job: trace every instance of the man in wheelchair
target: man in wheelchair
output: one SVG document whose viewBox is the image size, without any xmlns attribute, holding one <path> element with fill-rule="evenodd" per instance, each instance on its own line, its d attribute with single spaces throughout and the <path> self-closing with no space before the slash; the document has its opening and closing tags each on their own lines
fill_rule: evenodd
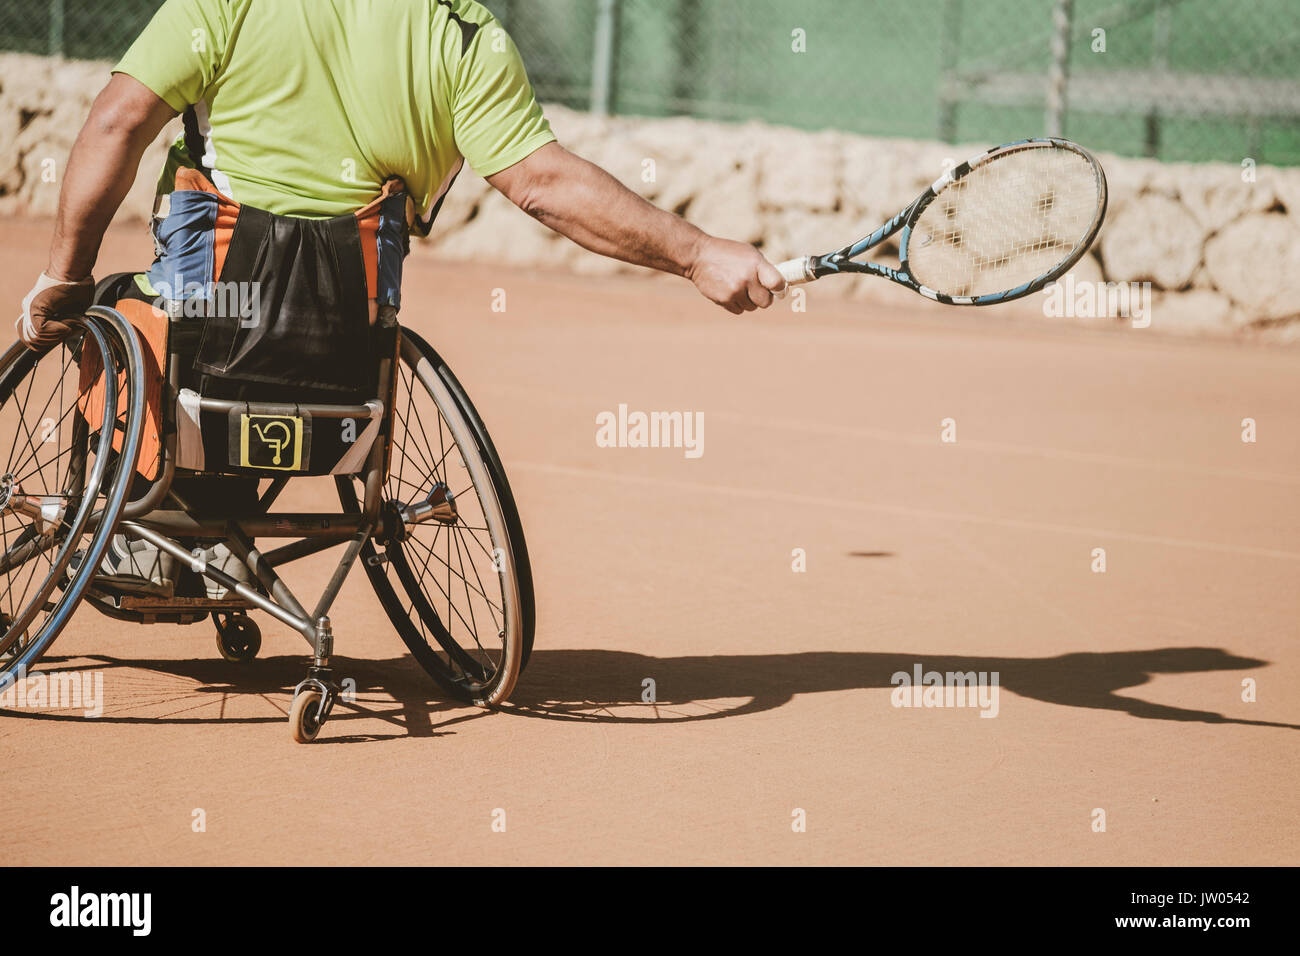
<svg viewBox="0 0 1300 956">
<path fill-rule="evenodd" d="M 466 458 L 491 543 L 518 524 L 500 466 L 468 399 L 432 349 L 396 323 L 409 233 L 427 234 L 447 192 L 465 162 L 529 215 L 593 252 L 688 278 L 705 297 L 736 314 L 769 306 L 784 283 L 778 271 L 751 245 L 714 237 L 643 200 L 604 171 L 559 146 L 535 98 L 516 48 L 491 14 L 474 0 L 167 0 L 116 68 L 77 138 L 65 174 L 48 266 L 22 304 L 18 336 L 34 357 L 6 356 L 17 376 L 46 354 L 76 340 L 82 446 L 114 430 L 111 454 L 137 453 L 120 531 L 96 550 L 91 591 L 107 614 L 143 607 L 141 595 L 176 601 L 239 601 L 273 612 L 314 642 L 318 666 L 324 658 L 320 623 L 290 597 L 271 571 L 276 562 L 311 553 L 313 536 L 348 544 L 348 562 L 361 554 L 373 581 L 389 573 L 412 598 L 409 608 L 375 584 L 401 633 L 436 679 L 461 687 L 484 684 L 490 675 L 448 637 L 459 611 L 436 615 L 404 550 L 426 526 L 446 529 L 447 553 L 413 559 L 460 566 L 474 549 L 473 531 L 460 512 L 472 504 L 440 475 L 447 455 L 428 448 L 418 481 L 403 475 L 406 437 L 444 427 Z M 156 256 L 148 271 L 91 279 L 104 231 L 130 188 L 144 150 L 178 113 L 185 121 L 161 174 L 152 227 Z M 327 520 L 271 519 L 268 509 L 288 475 L 335 475 L 346 510 L 355 515 L 348 538 Z M 122 320 L 135 330 L 139 345 L 104 346 L 87 358 L 95 324 Z M 41 509 L 15 470 L 0 480 L 0 512 Z M 115 401 L 107 383 L 135 364 L 144 395 Z M 88 551 L 79 548 L 50 577 L 68 594 Z M 29 613 L 14 607 L 0 621 L 53 639 Z M 256 535 L 304 536 L 267 557 L 255 549 Z M 138 435 L 119 410 L 140 405 Z M 487 609 L 505 616 L 518 587 Z M 23 645 L 11 632 L 0 640 L 0 654 Z M 429 402 L 427 429 L 413 395 Z M 148 507 L 164 514 L 148 527 Z"/>
</svg>

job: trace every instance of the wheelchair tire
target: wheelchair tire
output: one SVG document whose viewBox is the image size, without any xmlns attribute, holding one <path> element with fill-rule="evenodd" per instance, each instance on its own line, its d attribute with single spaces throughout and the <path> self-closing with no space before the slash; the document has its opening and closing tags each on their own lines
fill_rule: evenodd
<svg viewBox="0 0 1300 956">
<path fill-rule="evenodd" d="M 291 733 L 295 743 L 309 743 L 315 740 L 323 726 L 323 722 L 317 719 L 322 696 L 319 691 L 308 689 L 297 692 L 292 701 L 289 717 Z"/>
<path fill-rule="evenodd" d="M 216 646 L 221 657 L 226 661 L 232 663 L 249 663 L 257 657 L 262 645 L 262 637 L 260 629 L 256 622 L 246 614 L 213 611 L 211 616 L 216 628 Z"/>
<path fill-rule="evenodd" d="M 459 382 L 437 352 L 415 332 L 402 330 L 397 400 L 391 414 L 392 461 L 384 491 L 386 514 L 428 492 L 435 480 L 445 484 L 455 497 L 457 516 L 453 523 L 429 521 L 378 543 L 368 540 L 360 555 L 381 605 L 415 658 L 433 679 L 453 697 L 482 706 L 498 705 L 508 697 L 531 652 L 536 623 L 531 568 L 518 510 L 496 450 L 481 419 Z M 354 483 L 338 482 L 344 510 L 354 512 L 360 508 Z M 497 590 L 488 585 L 497 580 L 501 603 L 494 602 Z M 484 647 L 483 633 L 494 646 L 492 652 Z M 431 407 L 439 421 L 427 421 Z M 465 570 L 468 557 L 473 575 Z"/>
<path fill-rule="evenodd" d="M 0 359 L 0 633 L 0 688 L 32 667 L 62 631 L 100 566 L 132 483 L 145 417 L 145 387 L 141 346 L 129 322 L 114 310 L 96 308 L 73 323 L 77 330 L 67 339 L 44 353 L 34 353 L 17 342 Z M 78 401 L 100 382 L 117 384 L 103 389 L 103 421 L 119 425 L 91 433 Z M 94 348 L 103 368 L 87 390 L 80 389 L 80 361 Z M 30 513 L 34 500 L 51 510 L 39 518 Z M 114 435 L 120 435 L 120 452 L 114 450 Z"/>
</svg>

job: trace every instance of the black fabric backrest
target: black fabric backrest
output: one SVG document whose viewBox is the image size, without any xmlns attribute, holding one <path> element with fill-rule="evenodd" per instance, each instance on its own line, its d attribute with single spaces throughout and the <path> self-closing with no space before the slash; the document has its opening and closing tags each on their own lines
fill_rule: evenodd
<svg viewBox="0 0 1300 956">
<path fill-rule="evenodd" d="M 312 220 L 278 216 L 246 206 L 240 209 L 223 268 L 208 309 L 193 366 L 201 376 L 197 390 L 206 397 L 259 401 L 318 402 L 348 404 L 375 398 L 377 362 L 370 326 L 365 262 L 356 217 Z"/>
</svg>

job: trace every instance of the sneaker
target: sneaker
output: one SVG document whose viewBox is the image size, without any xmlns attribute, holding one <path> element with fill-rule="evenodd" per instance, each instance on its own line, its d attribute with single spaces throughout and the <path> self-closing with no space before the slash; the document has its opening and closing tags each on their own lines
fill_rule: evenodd
<svg viewBox="0 0 1300 956">
<path fill-rule="evenodd" d="M 116 534 L 112 538 L 100 563 L 100 568 L 95 580 L 96 584 L 134 593 L 146 593 L 170 596 L 174 593 L 175 559 L 165 552 L 161 552 L 152 544 L 143 540 L 128 540 L 124 534 Z M 71 567 L 74 571 L 84 559 L 84 551 L 78 551 L 71 560 Z"/>
<path fill-rule="evenodd" d="M 247 566 L 223 543 L 219 543 L 213 547 L 202 551 L 202 557 L 207 567 L 219 570 L 242 584 L 251 585 L 253 578 Z M 228 595 L 228 590 L 211 579 L 204 577 L 204 584 L 208 598 L 214 600 L 224 599 Z"/>
</svg>

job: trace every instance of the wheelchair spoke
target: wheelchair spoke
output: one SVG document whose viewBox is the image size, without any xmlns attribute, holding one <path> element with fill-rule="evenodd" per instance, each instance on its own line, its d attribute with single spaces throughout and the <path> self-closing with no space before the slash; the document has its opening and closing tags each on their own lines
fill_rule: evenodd
<svg viewBox="0 0 1300 956">
<path fill-rule="evenodd" d="M 56 465 L 54 488 L 61 488 L 61 482 L 59 478 L 62 469 L 57 464 L 64 456 L 70 456 L 73 448 L 70 447 L 59 452 L 54 457 L 43 463 L 39 463 L 36 468 L 28 471 L 14 480 L 20 484 L 30 478 L 42 473 L 52 464 Z"/>
<path fill-rule="evenodd" d="M 421 465 L 408 455 L 403 454 L 403 464 L 409 461 L 419 481 L 412 481 L 399 475 L 398 482 L 426 494 L 437 482 L 436 475 L 431 471 L 422 470 Z M 403 466 L 402 471 L 404 476 L 405 470 Z"/>
<path fill-rule="evenodd" d="M 433 485 L 434 473 L 438 469 L 429 465 L 429 460 L 425 459 L 422 465 L 425 469 L 421 474 L 421 481 L 414 483 L 405 479 L 407 462 L 411 463 L 411 467 L 417 471 L 421 470 L 421 463 L 412 458 L 403 444 L 402 449 L 402 465 L 398 473 L 398 482 L 414 486 L 418 489 Z M 422 452 L 419 457 L 424 458 Z M 418 446 L 415 451 L 420 451 Z"/>
<path fill-rule="evenodd" d="M 441 627 L 442 633 L 433 635 L 435 641 L 448 654 L 449 658 L 457 662 L 468 676 L 465 666 L 470 663 L 481 671 L 481 665 L 470 656 L 451 635 L 450 624 L 450 609 L 447 622 L 442 621 L 430 602 L 426 593 L 417 588 L 414 592 L 408 590 L 408 594 L 412 601 L 412 607 L 421 623 L 421 632 L 427 644 L 429 636 L 428 629 L 432 629 L 435 623 Z M 411 577 L 411 570 L 403 554 L 398 565 L 399 577 Z M 428 579 L 433 581 L 441 593 L 446 594 L 441 584 L 434 575 L 429 575 Z M 424 580 L 423 574 L 418 580 Z M 428 617 L 424 612 L 426 608 L 428 612 Z"/>
<path fill-rule="evenodd" d="M 477 534 L 470 534 L 468 538 L 474 542 L 488 559 L 490 563 L 495 561 L 495 557 L 493 551 L 480 540 Z M 480 531 L 489 535 L 489 544 L 490 542 L 490 533 L 489 529 L 483 528 L 475 528 L 464 524 L 459 521 L 453 526 L 458 530 L 463 529 L 474 531 Z"/>
<path fill-rule="evenodd" d="M 477 566 L 471 558 L 470 567 L 474 574 L 478 587 L 473 589 L 481 596 L 491 611 L 501 611 L 503 617 L 505 611 L 493 604 L 492 600 L 487 594 L 480 574 Z M 500 622 L 494 612 L 492 618 L 493 624 L 495 629 L 500 630 Z M 471 587 L 467 578 L 463 577 L 467 593 L 467 600 L 470 600 L 468 593 Z M 457 530 L 457 537 L 463 541 L 463 535 Z M 469 545 L 465 544 L 466 552 Z"/>
<path fill-rule="evenodd" d="M 449 623 L 452 615 L 451 582 L 451 575 L 452 571 L 450 563 L 451 551 L 451 537 L 450 532 L 447 536 L 447 555 L 448 561 L 445 562 L 447 570 L 447 586 L 444 592 L 447 598 L 448 608 L 448 615 L 447 619 Z M 477 644 L 477 638 L 471 627 L 471 635 L 474 636 Z M 462 623 L 468 623 L 461 617 Z"/>
<path fill-rule="evenodd" d="M 13 607 L 21 607 L 25 602 L 32 583 L 36 576 L 37 568 L 32 561 L 28 560 L 22 565 L 31 569 L 29 573 L 21 595 Z"/>
<path fill-rule="evenodd" d="M 3 562 L 5 581 L 4 595 L 8 600 L 8 611 L 11 617 L 17 616 L 18 609 L 24 607 L 33 584 L 49 568 L 53 568 L 53 561 L 47 556 L 51 545 L 41 546 L 43 537 L 33 525 L 20 525 L 14 544 L 10 547 L 7 526 L 4 537 L 6 547 Z"/>
<path fill-rule="evenodd" d="M 437 479 L 439 475 L 439 468 L 443 466 L 450 451 L 456 447 L 453 441 L 449 447 L 446 441 L 447 436 L 445 422 L 441 413 L 435 408 L 439 425 L 438 434 L 440 455 L 435 454 L 424 426 L 422 416 L 414 415 L 415 422 L 419 429 L 421 439 L 423 443 L 423 450 L 416 444 L 416 451 L 421 453 L 421 458 L 428 470 L 425 476 L 428 479 Z M 408 436 L 415 437 L 409 426 L 410 414 L 408 409 L 408 419 L 402 422 Z"/>
<path fill-rule="evenodd" d="M 26 403 L 26 399 L 30 398 L 31 382 L 29 379 L 28 391 L 27 395 L 19 407 L 20 409 L 19 424 L 22 428 L 23 434 L 26 434 L 26 448 L 29 450 L 34 447 L 34 441 L 30 430 L 27 424 Z M 16 467 L 20 467 L 31 457 L 24 451 L 23 458 L 17 463 Z M 15 438 L 15 447 L 17 439 L 17 432 Z M 11 453 L 11 461 L 13 456 Z"/>
<path fill-rule="evenodd" d="M 483 653 L 487 653 L 483 648 L 477 637 L 475 630 L 459 611 L 454 606 L 449 592 L 450 584 L 450 567 L 448 564 L 448 589 L 444 589 L 442 583 L 432 576 L 430 577 L 448 602 L 449 616 L 454 614 L 469 631 L 475 643 Z"/>
<path fill-rule="evenodd" d="M 55 460 L 55 488 L 62 488 L 63 485 L 60 473 L 61 469 L 57 463 L 62 456 L 62 453 Z M 60 408 L 64 403 L 64 383 L 67 377 L 61 375 L 59 378 L 59 402 Z M 68 471 L 72 473 L 72 463 L 69 459 Z M 72 445 L 69 444 L 68 451 L 72 451 Z"/>
<path fill-rule="evenodd" d="M 28 461 L 39 457 L 40 445 L 45 442 L 37 442 L 27 427 L 26 401 L 21 406 L 22 414 L 21 421 L 28 438 L 28 450 L 20 460 L 9 468 L 10 472 L 17 471 L 26 465 Z M 57 430 L 66 418 L 77 406 L 74 402 L 63 412 L 50 431 L 50 435 Z M 45 415 L 56 396 L 52 389 L 51 394 L 36 417 L 38 422 L 43 421 Z M 60 386 L 71 364 L 70 353 L 64 364 L 60 378 Z M 29 377 L 29 388 L 27 397 L 30 398 L 30 386 L 33 380 Z"/>
<path fill-rule="evenodd" d="M 403 332 L 391 418 L 390 459 L 383 493 L 389 505 L 409 506 L 445 490 L 440 513 L 402 522 L 397 535 L 383 543 L 387 560 L 371 549 L 364 566 L 390 618 L 419 663 L 438 683 L 457 697 L 481 704 L 502 701 L 512 688 L 531 645 L 532 591 L 516 511 L 483 425 L 445 364 L 415 333 Z M 360 507 L 357 484 L 339 487 L 349 511 Z M 510 564 L 498 566 L 498 554 L 511 555 Z"/>
<path fill-rule="evenodd" d="M 421 462 L 416 462 L 406 449 L 406 445 L 404 442 L 401 449 L 404 461 L 410 461 L 412 467 L 419 469 L 422 461 L 423 466 L 426 470 L 422 476 L 429 482 L 430 486 L 434 483 L 438 473 L 438 467 L 445 461 L 446 451 L 441 457 L 436 459 L 432 450 L 428 445 L 427 437 L 424 437 L 425 449 L 429 452 L 427 457 L 418 445 L 415 445 L 415 450 L 420 456 Z M 407 437 L 414 436 L 405 420 L 401 420 Z M 416 420 L 423 432 L 423 427 L 417 416 Z"/>
<path fill-rule="evenodd" d="M 409 435 L 410 431 L 408 423 L 413 410 L 416 390 L 414 386 L 414 373 L 408 373 L 405 380 L 408 393 L 407 410 L 407 417 L 401 420 L 405 435 Z M 405 467 L 409 456 L 406 450 L 406 442 L 402 442 L 401 447 L 403 459 L 399 479 L 405 472 Z"/>
<path fill-rule="evenodd" d="M 443 527 L 440 524 L 435 531 L 434 539 L 429 545 L 425 545 L 417 537 L 413 536 L 407 539 L 422 545 L 431 557 L 436 556 L 434 549 L 437 544 L 438 537 Z M 428 572 L 429 558 L 426 558 L 421 570 L 422 575 Z"/>
<path fill-rule="evenodd" d="M 466 584 L 467 588 L 471 588 L 495 611 L 503 613 L 500 606 L 493 603 L 491 597 L 483 590 L 481 578 L 478 574 L 477 569 L 471 561 L 471 568 L 479 582 L 479 586 L 475 588 L 462 573 L 460 575 Z M 446 562 L 425 544 L 412 536 L 408 541 L 413 541 L 434 559 L 446 567 Z"/>
<path fill-rule="evenodd" d="M 35 376 L 27 376 L 26 391 L 22 398 L 17 401 L 19 412 L 19 424 L 23 426 L 23 431 L 27 436 L 30 445 L 31 433 L 26 427 L 27 413 L 27 407 L 35 381 Z M 17 450 L 17 443 L 20 434 L 16 429 L 10 453 L 11 462 Z M 63 370 L 66 374 L 66 363 Z"/>
<path fill-rule="evenodd" d="M 20 566 L 37 555 L 47 551 L 53 546 L 53 539 L 47 539 L 41 548 L 43 536 L 30 525 L 23 525 L 18 535 L 19 540 L 13 548 L 7 546 L 7 531 L 5 535 L 6 546 L 4 555 L 0 560 L 0 573 L 8 574 L 10 568 Z"/>
<path fill-rule="evenodd" d="M 430 442 L 424 427 L 422 418 L 417 415 L 414 420 L 419 428 L 420 434 L 424 449 L 428 454 L 426 461 L 434 462 L 430 468 L 430 473 L 436 473 L 438 466 L 445 460 L 446 452 L 442 434 L 442 420 L 440 412 L 438 415 L 440 446 L 443 450 L 443 455 L 435 460 L 435 456 Z"/>
<path fill-rule="evenodd" d="M 450 563 L 437 553 L 437 542 L 443 526 L 438 526 L 432 545 L 426 544 L 413 535 L 407 541 L 416 543 L 427 553 L 420 567 L 419 580 L 431 579 L 447 602 L 447 616 L 443 620 L 443 625 L 450 637 L 453 618 L 458 619 L 467 630 L 481 652 L 486 653 L 479 640 L 476 626 L 473 620 L 472 599 L 468 608 L 472 619 L 468 620 L 453 603 L 451 577 L 454 572 L 468 585 L 468 580 L 462 572 L 456 572 Z M 435 575 L 429 573 L 430 561 L 437 560 L 447 571 L 447 584 L 445 588 Z M 449 532 L 447 538 L 447 558 L 451 558 L 452 536 Z M 490 606 L 492 602 L 484 596 Z"/>
<path fill-rule="evenodd" d="M 115 443 L 132 455 L 139 446 L 145 419 L 140 412 L 145 390 L 139 347 L 124 317 L 107 310 L 69 319 L 75 330 L 71 336 L 53 348 L 37 353 L 15 346 L 5 353 L 0 368 L 0 443 L 9 429 L 9 455 L 0 468 L 0 674 L 35 663 L 59 634 L 97 573 L 134 473 L 114 450 Z M 81 410 L 93 393 L 103 422 L 94 431 Z"/>
</svg>

